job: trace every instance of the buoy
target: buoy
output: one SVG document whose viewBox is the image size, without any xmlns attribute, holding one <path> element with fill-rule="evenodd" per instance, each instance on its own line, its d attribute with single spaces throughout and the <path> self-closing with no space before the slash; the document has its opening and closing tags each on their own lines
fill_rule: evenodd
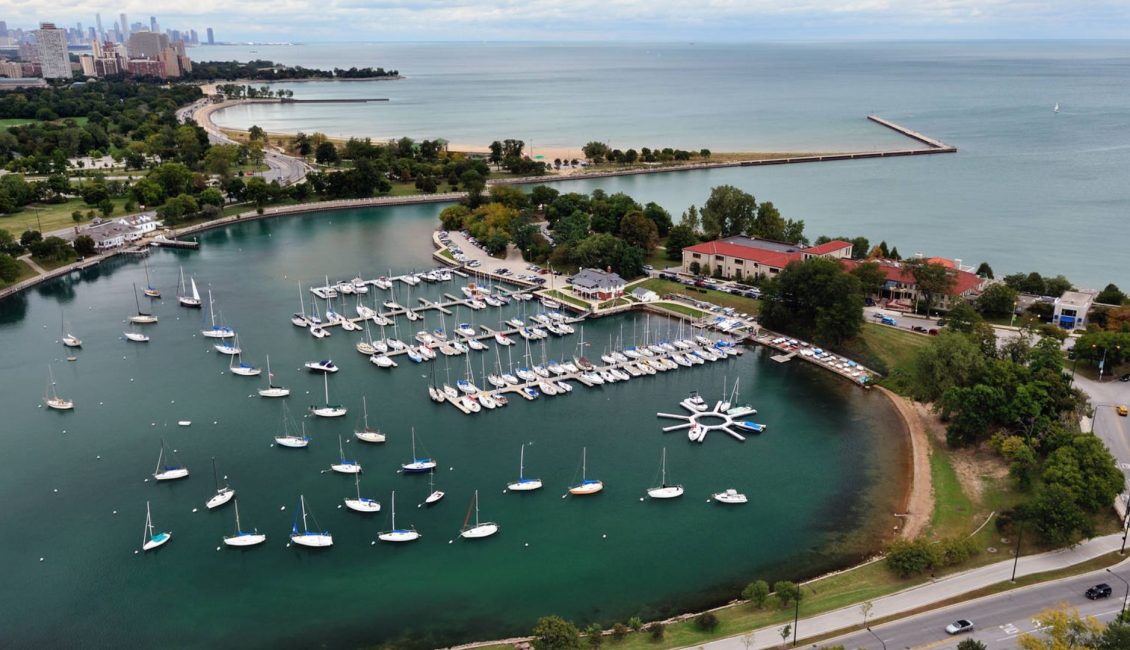
<svg viewBox="0 0 1130 650">
<path fill-rule="evenodd" d="M 57 488 L 53 490 L 54 493 L 58 493 L 58 489 Z"/>
<path fill-rule="evenodd" d="M 338 504 L 337 507 L 339 509 L 341 509 L 342 505 L 340 504 Z"/>
<path fill-rule="evenodd" d="M 97 454 L 96 459 L 100 459 L 101 457 L 102 456 L 98 455 Z"/>
<path fill-rule="evenodd" d="M 453 542 L 453 540 L 449 540 L 449 542 L 447 543 L 452 544 Z"/>
<path fill-rule="evenodd" d="M 568 496 L 563 494 L 561 498 L 564 499 Z"/>
<path fill-rule="evenodd" d="M 217 546 L 216 549 L 218 551 L 222 550 L 221 549 L 221 547 Z"/>
<path fill-rule="evenodd" d="M 193 508 L 192 511 L 194 513 L 196 513 L 198 510 L 198 508 Z"/>
<path fill-rule="evenodd" d="M 527 543 L 525 543 L 524 546 L 527 547 L 530 545 Z"/>
<path fill-rule="evenodd" d="M 132 382 L 135 380 L 132 378 L 130 378 L 130 382 Z"/>
<path fill-rule="evenodd" d="M 286 548 L 289 548 L 290 547 L 290 543 L 287 543 L 286 546 Z"/>
<path fill-rule="evenodd" d="M 285 506 L 281 506 L 280 509 L 281 510 L 285 510 Z"/>
<path fill-rule="evenodd" d="M 602 539 L 606 539 L 607 538 L 607 534 L 603 534 L 602 537 Z"/>
<path fill-rule="evenodd" d="M 148 482 L 148 478 L 147 478 L 143 480 L 145 481 L 143 482 Z"/>
<path fill-rule="evenodd" d="M 639 502 L 643 502 L 644 500 L 644 499 L 642 496 L 639 500 L 641 501 Z"/>
<path fill-rule="evenodd" d="M 40 562 L 44 562 L 44 558 L 42 556 L 39 560 Z"/>
<path fill-rule="evenodd" d="M 99 405 L 103 405 L 103 402 L 101 401 L 100 400 Z"/>
<path fill-rule="evenodd" d="M 135 550 L 134 553 L 136 555 L 140 552 L 137 550 Z"/>
<path fill-rule="evenodd" d="M 375 545 L 375 540 L 372 540 L 371 543 L 371 545 Z"/>
</svg>

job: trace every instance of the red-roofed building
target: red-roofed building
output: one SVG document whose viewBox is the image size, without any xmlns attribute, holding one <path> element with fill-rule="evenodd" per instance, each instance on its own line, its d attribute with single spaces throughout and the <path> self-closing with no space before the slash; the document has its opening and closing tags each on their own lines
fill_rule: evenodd
<svg viewBox="0 0 1130 650">
<path fill-rule="evenodd" d="M 906 264 L 890 260 L 856 260 L 846 259 L 842 262 L 849 271 L 865 261 L 877 262 L 886 276 L 886 283 L 879 295 L 872 297 L 888 300 L 887 305 L 892 308 L 912 309 L 916 300 L 920 299 L 914 277 Z M 927 262 L 946 266 L 955 277 L 955 283 L 949 294 L 943 297 L 936 297 L 934 307 L 945 310 L 951 308 L 954 298 L 971 299 L 979 295 L 986 280 L 966 270 L 958 268 L 956 262 L 940 258 L 929 258 Z"/>
<path fill-rule="evenodd" d="M 736 279 L 750 279 L 756 277 L 773 277 L 790 262 L 801 261 L 814 257 L 825 257 L 837 259 L 849 259 L 853 248 L 850 242 L 836 240 L 810 247 L 742 236 L 735 236 L 683 248 L 682 269 L 689 274 L 695 267 L 701 275 L 715 275 L 716 270 L 722 277 Z"/>
</svg>

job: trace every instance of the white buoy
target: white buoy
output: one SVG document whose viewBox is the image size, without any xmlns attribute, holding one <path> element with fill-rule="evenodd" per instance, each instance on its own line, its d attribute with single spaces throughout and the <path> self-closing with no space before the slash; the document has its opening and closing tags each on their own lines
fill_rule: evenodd
<svg viewBox="0 0 1130 650">
<path fill-rule="evenodd" d="M 281 512 L 283 510 L 285 510 L 285 506 L 281 506 L 280 508 Z"/>
<path fill-rule="evenodd" d="M 99 461 L 101 457 L 102 456 L 98 455 L 97 454 L 96 459 L 99 459 Z"/>
<path fill-rule="evenodd" d="M 194 513 L 198 512 L 198 508 L 193 508 L 192 511 Z"/>
<path fill-rule="evenodd" d="M 371 545 L 375 545 L 375 540 L 372 540 L 371 543 Z"/>
<path fill-rule="evenodd" d="M 641 501 L 639 502 L 643 502 L 644 500 L 644 499 L 642 496 L 639 500 Z"/>
<path fill-rule="evenodd" d="M 222 550 L 221 549 L 221 547 L 217 546 L 216 549 L 218 551 Z"/>
<path fill-rule="evenodd" d="M 112 513 L 112 514 L 116 515 L 117 514 L 117 510 L 113 510 Z"/>
<path fill-rule="evenodd" d="M 449 542 L 447 543 L 452 544 L 453 542 L 453 540 L 449 540 Z"/>
<path fill-rule="evenodd" d="M 602 539 L 606 539 L 607 538 L 607 534 L 603 534 L 602 537 Z"/>
<path fill-rule="evenodd" d="M 134 550 L 134 554 L 137 555 L 138 555 L 139 551 L 138 550 Z"/>
<path fill-rule="evenodd" d="M 57 488 L 53 490 L 54 493 L 58 493 L 58 489 Z"/>
<path fill-rule="evenodd" d="M 526 547 L 528 547 L 529 546 L 528 542 L 523 545 Z"/>
</svg>

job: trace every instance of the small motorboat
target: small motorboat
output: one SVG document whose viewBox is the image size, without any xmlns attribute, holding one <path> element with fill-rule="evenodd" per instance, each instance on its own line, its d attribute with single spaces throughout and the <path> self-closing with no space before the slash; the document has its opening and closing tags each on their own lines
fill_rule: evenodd
<svg viewBox="0 0 1130 650">
<path fill-rule="evenodd" d="M 306 362 L 304 365 L 307 369 L 313 372 L 330 373 L 335 373 L 339 371 L 339 369 L 332 360 L 325 360 Z"/>
<path fill-rule="evenodd" d="M 712 499 L 718 503 L 727 504 L 746 504 L 748 501 L 746 495 L 738 492 L 732 487 L 721 492 L 713 494 Z"/>
</svg>

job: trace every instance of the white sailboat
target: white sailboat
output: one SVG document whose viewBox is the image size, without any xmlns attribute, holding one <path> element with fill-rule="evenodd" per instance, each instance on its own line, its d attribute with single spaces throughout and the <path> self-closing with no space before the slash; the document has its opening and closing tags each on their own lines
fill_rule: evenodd
<svg viewBox="0 0 1130 650">
<path fill-rule="evenodd" d="M 400 543 L 418 540 L 421 536 L 414 528 L 400 529 L 396 528 L 395 515 L 395 491 L 391 492 L 391 530 L 379 534 L 378 539 L 385 542 Z"/>
<path fill-rule="evenodd" d="M 582 479 L 580 483 L 569 488 L 569 494 L 581 496 L 595 494 L 603 490 L 603 485 L 602 481 L 593 479 L 587 479 L 587 448 L 583 448 L 582 453 Z"/>
<path fill-rule="evenodd" d="M 442 490 L 436 490 L 434 484 L 434 477 L 435 473 L 431 472 L 429 475 L 429 494 L 425 499 L 424 504 L 429 506 L 444 498 L 445 494 Z"/>
<path fill-rule="evenodd" d="M 339 462 L 331 464 L 331 468 L 334 472 L 346 474 L 359 474 L 362 470 L 361 466 L 357 461 L 346 459 L 344 455 L 341 436 L 339 434 Z"/>
<path fill-rule="evenodd" d="M 416 456 L 414 427 L 412 429 L 411 437 L 412 453 L 412 460 L 401 465 L 402 470 L 406 473 L 418 473 L 429 472 L 435 469 L 437 465 L 436 460 L 429 458 L 420 458 Z"/>
<path fill-rule="evenodd" d="M 82 341 L 77 337 L 70 333 L 67 328 L 61 312 L 61 341 L 64 346 L 70 348 L 77 348 L 82 346 Z"/>
<path fill-rule="evenodd" d="M 180 285 L 178 293 L 178 301 L 181 306 L 191 308 L 201 308 L 201 303 L 200 295 L 193 277 L 190 279 L 191 295 L 186 292 L 185 280 L 182 267 L 180 270 Z"/>
<path fill-rule="evenodd" d="M 207 508 L 210 510 L 223 505 L 230 501 L 235 495 L 235 491 L 225 483 L 222 487 L 220 484 L 216 466 L 215 457 L 212 457 L 212 461 L 215 487 L 215 493 L 206 503 Z"/>
<path fill-rule="evenodd" d="M 1056 113 L 1060 112 L 1060 107 L 1058 103 L 1059 102 L 1056 102 L 1053 108 L 1053 112 Z"/>
<path fill-rule="evenodd" d="M 147 256 L 143 260 L 146 278 L 146 287 L 143 291 L 144 295 L 151 298 L 160 298 L 161 294 L 160 290 L 152 286 L 149 275 Z"/>
<path fill-rule="evenodd" d="M 305 313 L 304 301 L 300 282 L 298 286 L 298 291 L 300 299 L 300 311 L 292 314 L 291 320 L 292 324 L 298 327 L 306 328 L 311 324 Z"/>
<path fill-rule="evenodd" d="M 48 368 L 49 372 L 49 379 L 43 400 L 45 405 L 49 408 L 57 410 L 70 410 L 74 408 L 74 401 L 58 397 L 56 390 L 56 383 L 53 376 L 53 372 L 49 364 Z"/>
<path fill-rule="evenodd" d="M 152 324 L 158 322 L 158 318 L 153 314 L 144 312 L 141 310 L 136 288 L 136 284 L 133 285 L 135 300 L 135 305 L 137 309 L 137 314 L 129 317 L 128 321 L 131 323 L 140 324 Z"/>
<path fill-rule="evenodd" d="M 660 486 L 648 489 L 647 493 L 650 498 L 659 499 L 667 499 L 676 498 L 682 496 L 684 492 L 683 486 L 679 485 L 670 485 L 666 484 L 666 448 L 664 447 L 662 452 L 661 469 L 661 477 Z"/>
<path fill-rule="evenodd" d="M 290 537 L 291 541 L 297 545 L 316 548 L 322 548 L 332 546 L 333 542 L 332 536 L 328 531 L 318 532 L 311 532 L 307 524 L 307 511 L 305 506 L 304 495 L 300 495 L 300 509 L 302 524 L 302 531 L 300 532 L 298 526 L 298 514 L 296 516 Z"/>
<path fill-rule="evenodd" d="M 363 416 L 362 427 L 354 431 L 355 437 L 359 440 L 370 443 L 384 443 L 387 436 L 379 431 L 370 427 L 367 418 L 367 399 L 363 395 Z"/>
<path fill-rule="evenodd" d="M 270 365 L 269 355 L 267 355 L 267 370 L 268 384 L 267 388 L 258 389 L 258 393 L 261 397 L 274 398 L 279 398 L 289 396 L 290 392 L 289 388 L 273 385 L 273 373 L 271 372 Z"/>
<path fill-rule="evenodd" d="M 242 357 L 241 348 L 239 344 L 239 338 L 236 334 L 235 341 L 235 354 L 230 356 L 229 369 L 232 374 L 240 376 L 257 376 L 261 374 L 261 369 L 242 362 Z M 238 356 L 238 365 L 235 364 Z"/>
<path fill-rule="evenodd" d="M 343 416 L 347 413 L 347 409 L 343 406 L 339 405 L 333 405 L 329 403 L 328 390 L 328 374 L 323 374 L 324 386 L 325 403 L 322 407 L 311 406 L 309 410 L 316 416 L 330 418 Z"/>
<path fill-rule="evenodd" d="M 356 498 L 345 498 L 344 502 L 347 508 L 354 511 L 364 513 L 375 513 L 380 511 L 381 507 L 378 501 L 361 496 L 359 486 L 359 474 L 355 475 Z"/>
<path fill-rule="evenodd" d="M 229 327 L 221 325 L 217 325 L 216 322 L 214 302 L 211 290 L 208 290 L 210 319 L 211 323 L 209 328 L 201 330 L 201 334 L 207 338 L 215 338 L 224 339 L 234 337 L 234 331 Z"/>
<path fill-rule="evenodd" d="M 511 491 L 531 491 L 539 489 L 543 487 L 541 479 L 535 478 L 526 478 L 524 475 L 524 449 L 525 445 L 522 444 L 520 454 L 520 467 L 518 480 L 507 485 L 507 489 Z"/>
<path fill-rule="evenodd" d="M 165 464 L 165 446 L 163 438 L 161 444 L 161 449 L 155 471 L 153 474 L 153 478 L 158 481 L 174 480 L 184 478 L 189 475 L 189 470 L 178 463 L 174 464 Z M 175 463 L 175 459 L 168 461 Z"/>
<path fill-rule="evenodd" d="M 144 343 L 150 341 L 150 337 L 144 333 L 133 331 L 123 331 L 123 335 L 127 341 L 133 342 Z"/>
<path fill-rule="evenodd" d="M 147 510 L 146 521 L 143 536 L 143 542 L 142 551 L 149 551 L 160 547 L 171 539 L 171 532 L 165 532 L 155 533 L 153 527 L 149 502 L 147 501 Z"/>
<path fill-rule="evenodd" d="M 474 526 L 468 527 L 470 516 L 470 509 L 459 536 L 464 539 L 478 539 L 491 536 L 499 532 L 499 528 L 498 524 L 491 522 L 479 522 L 479 497 L 478 490 L 475 490 L 473 501 L 475 518 L 475 522 Z"/>
<path fill-rule="evenodd" d="M 281 435 L 276 435 L 274 438 L 275 443 L 281 447 L 294 448 L 304 448 L 309 445 L 310 439 L 305 432 L 303 423 L 300 436 L 294 429 L 296 428 L 290 417 L 289 411 L 284 401 L 283 406 L 283 413 L 282 430 Z"/>
<path fill-rule="evenodd" d="M 242 530 L 240 520 L 238 504 L 238 500 L 234 502 L 236 530 L 234 536 L 224 536 L 223 539 L 225 545 L 232 547 L 246 547 L 258 545 L 266 541 L 266 535 L 258 533 L 257 529 L 253 529 L 253 532 L 246 532 Z"/>
</svg>

